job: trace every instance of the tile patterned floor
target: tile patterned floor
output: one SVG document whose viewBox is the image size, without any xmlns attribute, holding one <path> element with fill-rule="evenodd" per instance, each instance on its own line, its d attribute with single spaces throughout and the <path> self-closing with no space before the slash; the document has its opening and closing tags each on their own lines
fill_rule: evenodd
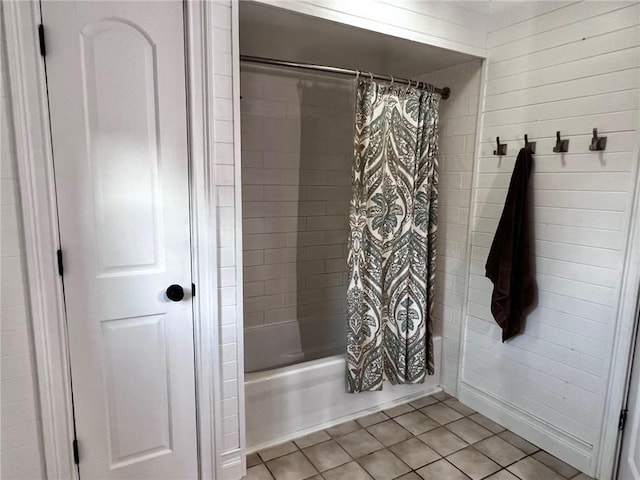
<svg viewBox="0 0 640 480">
<path fill-rule="evenodd" d="M 589 477 L 459 402 L 445 393 L 440 393 L 344 423 L 247 456 L 248 473 L 244 480 L 420 480 L 589 480 Z"/>
</svg>

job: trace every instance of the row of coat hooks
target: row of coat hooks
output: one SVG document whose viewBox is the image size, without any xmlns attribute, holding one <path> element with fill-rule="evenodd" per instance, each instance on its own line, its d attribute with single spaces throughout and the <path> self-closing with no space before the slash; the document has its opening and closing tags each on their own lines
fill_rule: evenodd
<svg viewBox="0 0 640 480">
<path fill-rule="evenodd" d="M 607 137 L 599 137 L 597 133 L 597 128 L 594 128 L 591 142 L 589 146 L 589 151 L 602 151 L 606 149 Z M 562 139 L 561 136 L 560 131 L 556 131 L 556 144 L 552 151 L 555 153 L 564 153 L 568 152 L 569 143 L 569 139 Z M 496 137 L 496 145 L 497 149 L 493 152 L 494 155 L 503 156 L 507 154 L 507 144 L 500 143 L 500 137 Z M 536 152 L 536 142 L 529 142 L 527 133 L 524 136 L 525 147 L 530 153 L 535 154 Z"/>
</svg>

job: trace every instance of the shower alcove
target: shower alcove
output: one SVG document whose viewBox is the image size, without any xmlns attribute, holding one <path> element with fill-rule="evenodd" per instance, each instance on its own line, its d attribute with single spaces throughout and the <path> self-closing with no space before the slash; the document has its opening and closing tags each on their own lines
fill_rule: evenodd
<svg viewBox="0 0 640 480">
<path fill-rule="evenodd" d="M 240 2 L 240 55 L 332 66 L 420 80 L 452 88 L 451 98 L 440 103 L 440 195 L 438 273 L 434 319 L 434 353 L 437 371 L 424 384 L 397 386 L 386 384 L 383 391 L 355 395 L 345 393 L 346 281 L 347 233 L 351 175 L 355 94 L 355 77 L 245 62 L 241 63 L 241 108 L 244 328 L 246 429 L 249 452 L 437 391 L 443 382 L 456 383 L 458 364 L 458 341 L 464 283 L 471 180 L 480 81 L 481 59 L 470 55 L 319 18 L 256 2 Z"/>
</svg>

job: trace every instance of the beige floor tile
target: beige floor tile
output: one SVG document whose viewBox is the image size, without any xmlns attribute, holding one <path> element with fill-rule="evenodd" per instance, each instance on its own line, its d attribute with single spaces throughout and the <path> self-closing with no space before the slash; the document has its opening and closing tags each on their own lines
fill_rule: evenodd
<svg viewBox="0 0 640 480">
<path fill-rule="evenodd" d="M 452 396 L 443 391 L 431 395 L 435 398 L 440 401 L 445 401 L 450 399 L 453 398 Z"/>
<path fill-rule="evenodd" d="M 335 439 L 353 458 L 358 458 L 384 448 L 384 446 L 372 435 L 366 430 L 362 429 Z"/>
<path fill-rule="evenodd" d="M 295 439 L 294 442 L 300 449 L 306 448 L 331 439 L 331 438 L 325 431 L 321 430 L 299 438 Z"/>
<path fill-rule="evenodd" d="M 409 404 L 417 409 L 420 409 L 438 402 L 438 400 L 431 395 L 430 395 L 418 399 L 411 402 Z"/>
<path fill-rule="evenodd" d="M 385 446 L 389 446 L 412 437 L 411 433 L 410 433 L 398 424 L 392 420 L 390 420 L 368 427 L 367 430 L 379 441 Z"/>
<path fill-rule="evenodd" d="M 437 403 L 424 408 L 420 409 L 421 412 L 427 415 L 434 420 L 440 424 L 443 425 L 459 419 L 463 418 L 463 415 L 443 403 Z"/>
<path fill-rule="evenodd" d="M 414 435 L 418 435 L 425 432 L 439 427 L 440 425 L 429 417 L 419 411 L 415 410 L 407 413 L 394 418 L 395 421 Z"/>
<path fill-rule="evenodd" d="M 504 431 L 505 429 L 503 426 L 478 413 L 476 413 L 468 417 L 470 418 L 484 427 L 494 433 L 498 433 Z"/>
<path fill-rule="evenodd" d="M 345 435 L 361 428 L 355 421 L 348 421 L 325 430 L 331 437 L 336 438 Z"/>
<path fill-rule="evenodd" d="M 310 478 L 318 473 L 313 466 L 301 452 L 298 451 L 293 453 L 283 456 L 267 462 L 267 466 L 274 476 L 275 480 L 301 480 Z"/>
<path fill-rule="evenodd" d="M 502 470 L 488 477 L 487 478 L 486 480 L 520 480 L 515 476 L 507 470 Z"/>
<path fill-rule="evenodd" d="M 508 442 L 528 455 L 530 455 L 539 450 L 538 447 L 528 442 L 514 433 L 510 431 L 504 431 L 498 434 L 501 438 Z"/>
<path fill-rule="evenodd" d="M 298 449 L 296 445 L 292 442 L 289 442 L 272 447 L 271 447 L 258 451 L 259 456 L 261 457 L 264 462 L 266 462 L 275 458 L 294 452 Z"/>
<path fill-rule="evenodd" d="M 392 418 L 401 415 L 405 414 L 414 410 L 414 407 L 409 404 L 402 404 L 383 411 L 386 415 Z"/>
<path fill-rule="evenodd" d="M 508 467 L 508 470 L 522 480 L 563 480 L 563 477 L 532 457 L 526 457 L 526 458 Z"/>
<path fill-rule="evenodd" d="M 441 458 L 441 456 L 416 437 L 394 445 L 388 448 L 410 467 L 414 470 Z"/>
<path fill-rule="evenodd" d="M 474 444 L 474 447 L 486 455 L 494 461 L 504 467 L 513 463 L 525 457 L 526 454 L 501 438 L 497 436 L 493 436 Z"/>
<path fill-rule="evenodd" d="M 531 456 L 536 459 L 564 477 L 567 478 L 572 478 L 580 473 L 580 471 L 571 466 L 552 455 L 546 452 L 541 450 Z"/>
<path fill-rule="evenodd" d="M 329 469 L 334 468 L 340 465 L 350 462 L 352 459 L 342 447 L 334 440 L 330 440 L 304 449 L 302 451 L 315 467 L 318 471 L 322 472 Z"/>
<path fill-rule="evenodd" d="M 410 468 L 390 451 L 386 449 L 383 449 L 361 458 L 358 461 L 375 480 L 392 480 L 410 471 Z"/>
<path fill-rule="evenodd" d="M 421 478 L 417 473 L 413 472 L 410 472 L 397 478 L 396 480 L 421 480 Z"/>
<path fill-rule="evenodd" d="M 464 418 L 448 424 L 444 427 L 446 428 L 467 442 L 472 444 L 489 437 L 493 435 L 491 432 L 468 418 Z"/>
<path fill-rule="evenodd" d="M 502 467 L 472 447 L 468 447 L 447 457 L 447 460 L 463 472 L 473 480 L 479 480 L 500 470 Z"/>
<path fill-rule="evenodd" d="M 263 462 L 262 461 L 256 452 L 251 454 L 247 455 L 246 459 L 247 467 L 251 467 L 257 465 L 258 465 Z"/>
<path fill-rule="evenodd" d="M 390 418 L 382 412 L 377 412 L 357 419 L 356 422 L 360 424 L 363 427 L 367 427 L 371 425 L 385 421 Z"/>
<path fill-rule="evenodd" d="M 468 480 L 469 478 L 445 459 L 442 459 L 426 466 L 416 471 L 424 480 Z"/>
<path fill-rule="evenodd" d="M 323 475 L 326 480 L 372 480 L 372 478 L 357 462 L 353 461 L 323 473 Z"/>
<path fill-rule="evenodd" d="M 247 470 L 247 475 L 242 480 L 273 480 L 273 477 L 264 464 L 258 464 L 260 465 L 249 467 Z"/>
<path fill-rule="evenodd" d="M 477 412 L 474 410 L 455 399 L 451 399 L 444 402 L 448 407 L 452 408 L 460 413 L 465 416 L 469 416 Z"/>
<path fill-rule="evenodd" d="M 247 456 L 247 475 L 243 480 L 492 480 L 594 480 L 468 407 L 443 391 L 406 404 L 401 405 L 298 438 L 293 441 L 265 449 Z"/>
<path fill-rule="evenodd" d="M 467 443 L 443 427 L 430 431 L 417 437 L 443 457 L 469 446 Z"/>
</svg>

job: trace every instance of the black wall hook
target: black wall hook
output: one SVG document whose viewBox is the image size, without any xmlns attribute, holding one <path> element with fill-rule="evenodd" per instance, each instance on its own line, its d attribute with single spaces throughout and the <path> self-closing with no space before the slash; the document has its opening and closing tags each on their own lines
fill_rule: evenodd
<svg viewBox="0 0 640 480">
<path fill-rule="evenodd" d="M 528 136 L 526 133 L 524 136 L 525 147 L 523 148 L 527 149 L 530 153 L 535 154 L 536 148 L 536 142 L 529 142 L 528 140 Z"/>
<path fill-rule="evenodd" d="M 496 141 L 497 149 L 492 154 L 502 156 L 507 154 L 507 144 L 501 144 L 500 142 L 500 138 L 496 136 Z"/>
<path fill-rule="evenodd" d="M 593 128 L 593 134 L 591 143 L 589 146 L 589 151 L 602 151 L 606 149 L 607 137 L 598 137 L 597 132 L 597 128 Z"/>
<path fill-rule="evenodd" d="M 553 152 L 558 153 L 563 153 L 568 152 L 568 150 L 569 140 L 567 139 L 562 140 L 560 136 L 560 131 L 556 131 L 556 145 L 553 149 Z"/>
</svg>

